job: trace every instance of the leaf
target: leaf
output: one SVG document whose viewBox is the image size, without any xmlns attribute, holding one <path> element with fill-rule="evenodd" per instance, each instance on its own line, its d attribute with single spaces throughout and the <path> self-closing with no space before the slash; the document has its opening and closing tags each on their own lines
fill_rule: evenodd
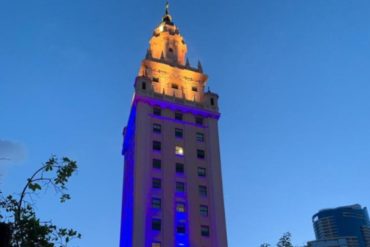
<svg viewBox="0 0 370 247">
<path fill-rule="evenodd" d="M 63 194 L 60 198 L 60 202 L 63 203 L 66 201 L 71 199 L 70 195 L 68 194 Z"/>
<path fill-rule="evenodd" d="M 41 190 L 41 188 L 40 184 L 36 183 L 29 183 L 28 188 L 29 186 L 30 190 L 34 191 Z"/>
</svg>

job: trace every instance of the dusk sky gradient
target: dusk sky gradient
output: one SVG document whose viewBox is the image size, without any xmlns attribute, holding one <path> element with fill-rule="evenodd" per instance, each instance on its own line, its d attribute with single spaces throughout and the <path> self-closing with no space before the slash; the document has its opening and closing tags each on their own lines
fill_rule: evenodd
<svg viewBox="0 0 370 247">
<path fill-rule="evenodd" d="M 200 59 L 204 70 L 209 76 L 208 86 L 220 95 L 220 139 L 229 247 L 257 247 L 264 242 L 275 243 L 284 232 L 291 231 L 296 245 L 315 239 L 310 217 L 320 209 L 358 203 L 370 207 L 370 0 L 364 0 L 179 0 L 170 1 L 170 11 L 188 45 L 190 63 L 195 66 Z M 114 247 L 119 243 L 123 170 L 123 159 L 121 155 L 122 131 L 127 122 L 134 88 L 133 84 L 153 30 L 159 23 L 164 12 L 164 1 L 156 0 L 131 1 L 111 0 L 0 0 L 0 154 L 13 159 L 0 159 L 0 189 L 7 194 L 20 191 L 28 176 L 53 154 L 70 157 L 78 162 L 79 170 L 69 184 L 72 200 L 60 206 L 52 190 L 38 199 L 37 209 L 43 220 L 52 219 L 55 224 L 75 228 L 83 234 L 82 240 L 74 242 L 71 246 Z"/>
</svg>

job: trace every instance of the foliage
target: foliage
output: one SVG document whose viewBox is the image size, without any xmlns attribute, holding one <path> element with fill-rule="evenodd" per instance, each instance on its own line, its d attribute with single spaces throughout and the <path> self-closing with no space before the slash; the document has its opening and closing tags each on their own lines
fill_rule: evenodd
<svg viewBox="0 0 370 247">
<path fill-rule="evenodd" d="M 280 238 L 278 244 L 277 242 L 277 247 L 293 247 L 292 243 L 291 242 L 291 235 L 288 231 L 287 233 L 283 234 L 284 235 Z"/>
<path fill-rule="evenodd" d="M 271 247 L 271 245 L 267 243 L 264 243 L 259 246 L 261 247 Z"/>
<path fill-rule="evenodd" d="M 293 247 L 293 245 L 291 239 L 291 235 L 288 231 L 287 233 L 284 233 L 282 237 L 281 237 L 276 245 L 276 247 Z M 264 243 L 259 246 L 261 247 L 270 247 L 272 246 L 268 243 Z"/>
<path fill-rule="evenodd" d="M 52 187 L 60 196 L 60 202 L 63 203 L 71 198 L 67 191 L 67 184 L 71 176 L 77 169 L 77 163 L 66 157 L 59 159 L 53 156 L 46 162 L 28 179 L 19 196 L 8 195 L 6 198 L 0 190 L 0 222 L 3 221 L 7 224 L 11 232 L 11 246 L 18 247 L 56 247 L 54 246 L 65 247 L 73 238 L 81 238 L 81 234 L 72 229 L 60 228 L 55 225 L 50 221 L 41 221 L 37 216 L 34 207 L 34 203 L 32 199 L 32 195 L 36 195 L 43 190 L 47 190 Z"/>
</svg>

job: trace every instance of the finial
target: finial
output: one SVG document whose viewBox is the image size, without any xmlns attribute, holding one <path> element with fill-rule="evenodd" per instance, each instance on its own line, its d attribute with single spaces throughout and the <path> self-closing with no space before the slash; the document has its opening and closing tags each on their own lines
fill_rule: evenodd
<svg viewBox="0 0 370 247">
<path fill-rule="evenodd" d="M 168 15 L 169 15 L 169 3 L 170 2 L 166 1 L 166 9 L 165 14 Z"/>
<path fill-rule="evenodd" d="M 146 59 L 148 59 L 152 58 L 152 53 L 150 47 L 147 51 L 146 55 Z"/>
<path fill-rule="evenodd" d="M 198 59 L 198 71 L 202 73 L 203 71 L 203 69 L 200 61 Z"/>
<path fill-rule="evenodd" d="M 170 2 L 166 1 L 166 5 L 165 14 L 162 19 L 162 21 L 166 23 L 166 24 L 173 25 L 172 20 L 172 18 L 170 14 L 169 13 L 169 3 Z"/>
<path fill-rule="evenodd" d="M 190 67 L 189 57 L 188 59 L 187 57 L 186 61 L 186 65 L 184 66 L 189 67 Z"/>
</svg>

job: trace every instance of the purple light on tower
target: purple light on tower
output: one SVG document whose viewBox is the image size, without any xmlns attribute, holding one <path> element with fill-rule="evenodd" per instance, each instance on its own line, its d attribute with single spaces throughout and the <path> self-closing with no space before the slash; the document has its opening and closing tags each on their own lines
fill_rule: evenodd
<svg viewBox="0 0 370 247">
<path fill-rule="evenodd" d="M 143 61 L 134 85 L 135 89 L 129 121 L 124 133 L 123 155 L 125 160 L 121 238 L 120 247 L 199 247 L 227 247 L 226 229 L 223 198 L 218 130 L 218 122 L 220 115 L 218 108 L 218 94 L 203 91 L 208 78 L 199 62 L 197 68 L 193 68 L 186 60 L 187 45 L 170 16 L 167 5 L 165 14 L 160 24 L 154 31 L 146 57 Z M 207 208 L 207 214 L 202 213 L 203 208 Z"/>
</svg>

